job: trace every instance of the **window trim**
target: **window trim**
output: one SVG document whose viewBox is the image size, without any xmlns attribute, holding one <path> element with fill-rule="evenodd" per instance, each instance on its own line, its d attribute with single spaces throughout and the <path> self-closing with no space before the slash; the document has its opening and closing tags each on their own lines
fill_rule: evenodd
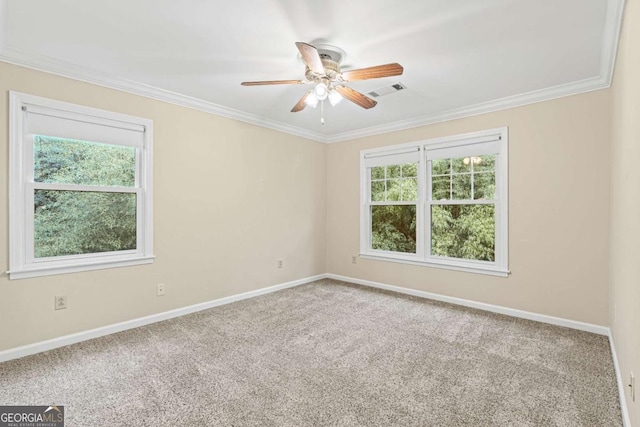
<svg viewBox="0 0 640 427">
<path fill-rule="evenodd" d="M 367 259 L 395 262 L 504 277 L 510 274 L 508 267 L 508 127 L 503 127 L 481 131 L 419 141 L 396 145 L 364 150 L 360 151 L 360 257 Z M 443 257 L 430 255 L 430 230 L 427 237 L 428 209 L 430 205 L 428 186 L 431 180 L 427 169 L 428 153 L 438 149 L 448 150 L 492 141 L 498 144 L 499 153 L 496 159 L 496 188 L 495 211 L 496 219 L 495 242 L 495 262 Z M 416 254 L 409 254 L 371 249 L 371 216 L 369 212 L 370 198 L 368 159 L 412 151 L 418 149 L 418 196 L 416 216 Z M 467 155 L 475 155 L 472 148 Z"/>
<path fill-rule="evenodd" d="M 10 91 L 9 116 L 9 168 L 9 224 L 9 254 L 10 268 L 8 272 L 9 280 L 101 269 L 152 263 L 155 257 L 153 253 L 153 143 L 153 124 L 152 120 L 54 100 L 14 91 Z M 80 117 L 99 125 L 117 122 L 124 128 L 143 129 L 142 147 L 136 147 L 136 183 L 134 187 L 114 187 L 105 191 L 137 194 L 136 223 L 137 244 L 135 250 L 73 255 L 39 259 L 34 259 L 33 246 L 28 239 L 33 237 L 33 224 L 28 228 L 28 221 L 34 217 L 29 203 L 28 191 L 33 191 L 34 186 L 33 177 L 29 176 L 29 167 L 26 162 L 33 161 L 32 148 L 25 138 L 25 116 L 23 109 L 29 107 L 36 110 L 43 108 L 59 112 L 61 118 Z M 74 184 L 72 190 L 81 191 L 85 187 Z M 90 188 L 104 190 L 99 185 Z M 66 187 L 56 183 L 54 187 Z"/>
</svg>

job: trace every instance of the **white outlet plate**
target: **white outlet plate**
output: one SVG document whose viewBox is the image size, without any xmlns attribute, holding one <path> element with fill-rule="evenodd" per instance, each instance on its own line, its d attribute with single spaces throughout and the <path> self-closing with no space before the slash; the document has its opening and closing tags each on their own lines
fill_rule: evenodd
<svg viewBox="0 0 640 427">
<path fill-rule="evenodd" d="M 55 307 L 54 305 L 55 310 L 67 309 L 67 297 L 66 295 L 64 296 L 55 296 Z"/>
<path fill-rule="evenodd" d="M 277 262 L 277 268 L 283 268 L 283 261 L 282 259 L 278 259 Z"/>
<path fill-rule="evenodd" d="M 157 284 L 157 296 L 164 296 L 165 294 L 165 285 L 163 284 Z"/>
<path fill-rule="evenodd" d="M 352 264 L 357 264 L 357 257 L 358 256 L 354 255 L 352 257 Z"/>
</svg>

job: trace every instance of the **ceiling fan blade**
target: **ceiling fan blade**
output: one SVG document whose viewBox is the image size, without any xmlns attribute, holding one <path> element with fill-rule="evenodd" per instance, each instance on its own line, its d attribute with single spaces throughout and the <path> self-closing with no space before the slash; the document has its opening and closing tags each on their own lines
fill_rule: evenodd
<svg viewBox="0 0 640 427">
<path fill-rule="evenodd" d="M 342 72 L 342 79 L 345 81 L 350 81 L 371 79 L 378 78 L 401 75 L 403 72 L 403 67 L 397 63 L 388 64 L 359 69 L 346 71 Z"/>
<path fill-rule="evenodd" d="M 304 84 L 307 82 L 300 80 L 278 80 L 274 81 L 258 81 L 246 82 L 242 82 L 241 85 L 246 86 L 251 86 L 270 85 L 293 84 Z"/>
<path fill-rule="evenodd" d="M 377 105 L 377 101 L 374 100 L 357 91 L 346 86 L 339 85 L 341 86 L 335 86 L 335 90 L 339 93 L 345 98 L 358 105 L 363 108 L 368 109 L 375 107 Z"/>
<path fill-rule="evenodd" d="M 295 105 L 291 110 L 291 112 L 298 112 L 303 110 L 306 106 L 305 102 L 307 97 L 311 92 L 312 91 L 307 91 L 303 96 Z"/>
<path fill-rule="evenodd" d="M 296 42 L 296 45 L 302 57 L 303 62 L 308 66 L 311 71 L 318 74 L 325 74 L 324 66 L 323 65 L 319 54 L 315 46 L 302 42 Z"/>
</svg>

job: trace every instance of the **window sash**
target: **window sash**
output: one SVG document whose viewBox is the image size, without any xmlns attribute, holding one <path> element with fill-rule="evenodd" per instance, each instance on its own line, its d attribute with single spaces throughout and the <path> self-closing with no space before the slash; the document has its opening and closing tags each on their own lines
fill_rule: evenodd
<svg viewBox="0 0 640 427">
<path fill-rule="evenodd" d="M 400 254 L 406 256 L 416 256 L 423 251 L 421 251 L 421 240 L 418 227 L 419 204 L 416 202 L 412 202 L 404 203 L 400 202 L 394 203 L 392 202 L 386 203 L 381 204 L 375 203 L 370 203 L 368 207 L 367 206 L 370 226 L 368 239 L 369 243 L 369 249 L 375 253 L 392 254 Z M 416 248 L 415 252 L 409 252 L 391 251 L 373 248 L 373 220 L 372 207 L 376 206 L 415 206 L 416 216 Z"/>
<path fill-rule="evenodd" d="M 439 259 L 460 261 L 466 263 L 477 263 L 478 265 L 493 266 L 498 266 L 498 232 L 499 228 L 498 219 L 498 203 L 495 201 L 480 201 L 483 203 L 479 203 L 473 200 L 455 200 L 438 202 L 427 200 L 425 203 L 425 208 L 424 210 L 426 218 L 425 222 L 430 225 L 428 226 L 429 232 L 425 239 L 426 246 L 425 251 L 425 257 L 428 259 L 439 260 Z M 494 205 L 494 261 L 489 261 L 474 259 L 450 257 L 446 256 L 432 254 L 432 235 L 431 226 L 432 222 L 431 215 L 431 206 L 452 206 L 455 205 L 465 205 L 469 206 L 474 205 Z"/>
<path fill-rule="evenodd" d="M 44 263 L 62 260 L 80 260 L 89 258 L 95 256 L 143 255 L 144 250 L 144 246 L 142 229 L 143 225 L 143 191 L 141 188 L 121 187 L 100 187 L 100 190 L 93 186 L 81 186 L 54 184 L 27 183 L 25 187 L 25 203 L 27 207 L 31 205 L 31 209 L 27 209 L 25 230 L 26 236 L 26 261 L 28 264 L 37 263 Z M 73 191 L 78 192 L 112 193 L 123 194 L 136 194 L 136 250 L 131 250 L 111 251 L 49 257 L 35 257 L 35 211 L 32 206 L 35 206 L 35 190 Z"/>
<path fill-rule="evenodd" d="M 450 200 L 428 200 L 424 202 L 431 206 L 434 205 L 487 205 L 491 204 L 495 205 L 499 202 L 497 199 L 481 200 L 480 199 L 476 200 L 467 199 L 461 200 L 457 200 L 454 199 Z"/>
<path fill-rule="evenodd" d="M 376 201 L 374 202 L 368 202 L 369 207 L 370 206 L 385 206 L 404 205 L 418 205 L 418 201 Z"/>
<path fill-rule="evenodd" d="M 22 141 L 23 146 L 22 146 L 24 179 L 28 183 L 32 183 L 41 184 L 35 181 L 35 173 L 34 169 L 35 165 L 34 140 L 35 133 L 24 133 Z M 145 157 L 145 147 L 135 147 L 135 175 L 134 186 L 126 188 L 138 188 L 142 186 L 145 181 L 143 177 L 151 167 Z M 146 148 L 147 157 L 150 157 L 151 153 L 150 148 Z M 82 185 L 80 184 L 73 184 L 69 183 L 69 185 Z M 114 186 L 114 188 L 122 188 L 118 186 Z M 99 141 L 87 141 L 90 142 L 101 142 Z M 119 145 L 117 144 L 109 144 L 112 145 Z M 47 183 L 51 184 L 55 183 Z"/>
<path fill-rule="evenodd" d="M 28 182 L 24 184 L 29 191 L 38 190 L 77 191 L 107 193 L 105 192 L 122 193 L 139 193 L 143 190 L 139 187 L 108 186 L 75 185 L 77 184 L 65 184 L 43 183 Z"/>
</svg>

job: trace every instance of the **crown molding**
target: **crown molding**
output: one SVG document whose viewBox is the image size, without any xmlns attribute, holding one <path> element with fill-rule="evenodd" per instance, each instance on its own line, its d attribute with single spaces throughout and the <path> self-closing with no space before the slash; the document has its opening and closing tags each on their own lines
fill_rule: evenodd
<svg viewBox="0 0 640 427">
<path fill-rule="evenodd" d="M 252 124 L 320 142 L 326 142 L 326 137 L 318 133 L 230 108 L 189 96 L 126 79 L 114 77 L 88 68 L 44 56 L 35 55 L 7 46 L 0 46 L 0 61 L 81 81 L 174 104 L 185 107 Z"/>
<path fill-rule="evenodd" d="M 0 61 L 45 72 L 174 104 L 305 138 L 324 143 L 333 143 L 423 126 L 522 106 L 610 87 L 613 77 L 619 37 L 623 16 L 625 0 L 608 0 L 602 40 L 600 72 L 599 76 L 490 101 L 447 111 L 331 135 L 327 136 L 320 133 L 230 108 L 189 96 L 133 81 L 112 76 L 84 67 L 44 56 L 32 54 L 7 46 L 7 0 L 0 0 Z"/>
<path fill-rule="evenodd" d="M 609 83 L 603 77 L 596 77 L 569 83 L 503 98 L 434 114 L 361 129 L 337 134 L 326 139 L 327 144 L 386 133 L 414 128 L 462 118 L 474 116 L 498 111 L 546 101 L 558 98 L 606 88 L 609 87 Z"/>
<path fill-rule="evenodd" d="M 601 62 L 600 75 L 607 81 L 607 87 L 611 86 L 613 78 L 618 47 L 622 24 L 625 2 L 625 0 L 608 0 L 605 23 L 603 29 L 603 37 L 601 57 Z"/>
</svg>

